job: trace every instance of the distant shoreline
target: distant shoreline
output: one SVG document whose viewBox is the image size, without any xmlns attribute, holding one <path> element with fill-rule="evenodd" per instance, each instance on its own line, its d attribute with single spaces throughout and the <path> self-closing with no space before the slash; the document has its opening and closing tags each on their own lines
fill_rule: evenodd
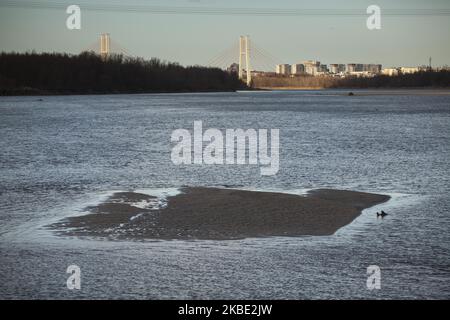
<svg viewBox="0 0 450 320">
<path fill-rule="evenodd" d="M 350 92 L 357 96 L 382 95 L 427 95 L 431 96 L 436 95 L 450 95 L 450 88 L 333 88 L 311 87 L 262 87 L 243 90 L 203 90 L 195 91 L 191 90 L 173 91 L 159 91 L 137 92 L 119 92 L 115 91 L 109 92 L 52 92 L 41 90 L 10 90 L 0 89 L 0 97 L 12 97 L 16 96 L 21 97 L 27 96 L 32 97 L 59 96 L 77 96 L 100 95 L 140 95 L 163 94 L 203 93 L 229 93 L 246 91 L 247 92 L 253 92 L 264 91 L 268 92 L 273 91 L 300 91 L 337 92 L 335 91 L 342 92 L 342 95 L 348 95 Z"/>
<path fill-rule="evenodd" d="M 0 56 L 0 95 L 16 95 L 20 96 L 31 95 L 58 95 L 148 93 L 233 91 L 247 88 L 245 84 L 239 80 L 237 75 L 220 69 L 200 66 L 185 66 L 153 58 L 148 60 L 120 55 L 109 55 L 105 58 L 92 52 L 84 52 L 78 55 L 74 55 L 63 53 L 8 53 L 2 52 Z"/>
<path fill-rule="evenodd" d="M 206 93 L 235 92 L 238 90 L 192 90 L 166 91 L 162 90 L 156 91 L 139 91 L 123 92 L 119 91 L 101 92 L 59 92 L 40 90 L 31 88 L 27 89 L 4 89 L 0 88 L 0 97 L 27 96 L 34 96 L 38 97 L 47 96 L 68 96 L 81 95 L 79 96 L 88 95 L 121 95 L 144 94 L 161 94 L 184 93 Z"/>
<path fill-rule="evenodd" d="M 258 89 L 265 91 L 343 91 L 343 94 L 346 95 L 351 92 L 355 94 L 360 96 L 365 95 L 450 95 L 450 87 L 446 88 L 430 88 L 426 87 L 422 88 L 359 88 L 334 88 L 312 87 L 263 87 Z"/>
<path fill-rule="evenodd" d="M 236 73 L 217 68 L 201 66 L 182 66 L 176 63 L 165 62 L 155 58 L 148 60 L 126 57 L 119 55 L 110 55 L 106 59 L 92 52 L 84 52 L 78 55 L 73 55 L 62 53 L 4 53 L 0 54 L 0 96 L 91 95 L 116 94 L 189 93 L 218 92 L 232 92 L 240 90 L 318 90 L 329 89 L 352 90 L 360 89 L 379 90 L 409 89 L 416 90 L 438 89 L 445 90 L 450 88 L 450 70 L 430 70 L 392 76 L 378 75 L 371 77 L 357 77 L 353 76 L 343 77 L 302 75 L 294 77 L 278 76 L 256 76 L 252 78 L 251 85 L 247 86 Z"/>
</svg>

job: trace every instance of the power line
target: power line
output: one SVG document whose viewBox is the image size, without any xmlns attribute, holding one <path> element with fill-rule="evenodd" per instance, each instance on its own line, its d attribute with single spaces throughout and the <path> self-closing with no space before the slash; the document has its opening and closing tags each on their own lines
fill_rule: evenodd
<svg viewBox="0 0 450 320">
<path fill-rule="evenodd" d="M 317 9 L 311 8 L 307 9 L 295 8 L 287 8 L 283 9 L 275 8 L 246 8 L 232 7 L 228 8 L 222 7 L 197 7 L 175 6 L 161 6 L 126 4 L 79 3 L 80 7 L 85 10 L 100 11 L 111 11 L 135 13 L 168 14 L 221 15 L 269 16 L 341 16 L 352 17 L 367 16 L 366 8 L 354 9 L 343 9 L 333 8 Z M 387 8 L 381 10 L 384 17 L 395 16 L 450 16 L 450 8 L 434 9 L 401 8 L 394 9 Z M 69 4 L 58 1 L 23 1 L 19 0 L 13 1 L 7 0 L 0 2 L 0 6 L 5 7 L 15 7 L 39 9 L 65 9 Z"/>
</svg>

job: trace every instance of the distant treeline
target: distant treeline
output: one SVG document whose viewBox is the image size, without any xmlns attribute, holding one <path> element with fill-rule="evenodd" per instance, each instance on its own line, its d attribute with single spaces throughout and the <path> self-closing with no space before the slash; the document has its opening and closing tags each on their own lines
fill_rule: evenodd
<svg viewBox="0 0 450 320">
<path fill-rule="evenodd" d="M 425 87 L 446 88 L 450 88 L 450 71 L 446 70 L 440 71 L 424 71 L 408 74 L 400 74 L 395 76 L 379 75 L 369 78 L 361 78 L 354 77 L 342 78 L 337 82 L 336 87 L 359 88 L 392 88 L 415 87 Z"/>
<path fill-rule="evenodd" d="M 197 66 L 185 67 L 175 63 L 164 62 L 155 58 L 148 60 L 126 57 L 119 55 L 111 55 L 104 59 L 93 52 L 85 52 L 78 55 L 74 55 L 55 53 L 0 53 L 0 95 L 45 94 L 79 94 L 175 92 L 231 91 L 246 87 L 235 74 L 231 74 L 216 68 L 209 68 Z"/>
<path fill-rule="evenodd" d="M 252 79 L 252 87 L 257 88 L 308 88 L 313 89 L 326 88 L 330 88 L 337 84 L 337 78 L 327 77 L 317 77 L 306 75 L 304 76 L 289 77 L 283 76 L 257 76 Z"/>
<path fill-rule="evenodd" d="M 425 71 L 409 74 L 400 74 L 395 76 L 379 75 L 372 77 L 348 77 L 342 78 L 327 76 L 315 76 L 279 77 L 255 77 L 253 80 L 253 86 L 257 88 L 274 88 L 278 87 L 282 88 L 409 88 L 429 87 L 442 88 L 450 88 L 450 71 L 444 70 L 440 71 Z"/>
</svg>

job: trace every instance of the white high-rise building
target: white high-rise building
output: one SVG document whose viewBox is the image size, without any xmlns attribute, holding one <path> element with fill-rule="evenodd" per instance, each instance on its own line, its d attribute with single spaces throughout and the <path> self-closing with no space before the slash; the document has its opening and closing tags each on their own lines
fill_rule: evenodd
<svg viewBox="0 0 450 320">
<path fill-rule="evenodd" d="M 384 75 L 393 76 L 397 76 L 399 73 L 399 69 L 397 68 L 385 68 L 384 70 L 383 68 L 381 73 Z"/>
<path fill-rule="evenodd" d="M 344 73 L 345 71 L 345 64 L 330 64 L 330 72 L 333 74 L 337 74 Z"/>
<path fill-rule="evenodd" d="M 319 71 L 320 73 L 319 67 L 320 69 L 320 61 L 308 60 L 303 62 L 305 73 L 312 75 L 316 75 Z"/>
<path fill-rule="evenodd" d="M 299 75 L 305 73 L 305 68 L 303 64 L 293 64 L 291 67 L 291 74 L 295 75 Z"/>
<path fill-rule="evenodd" d="M 276 73 L 280 75 L 290 75 L 291 73 L 291 66 L 288 64 L 278 64 L 280 65 L 276 65 Z"/>
<path fill-rule="evenodd" d="M 415 73 L 420 71 L 419 67 L 400 67 L 400 72 L 403 74 L 410 74 Z"/>
</svg>

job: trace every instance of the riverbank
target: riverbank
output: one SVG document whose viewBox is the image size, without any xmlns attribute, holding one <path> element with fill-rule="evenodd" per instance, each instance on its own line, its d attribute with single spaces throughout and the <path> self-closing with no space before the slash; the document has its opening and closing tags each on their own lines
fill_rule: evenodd
<svg viewBox="0 0 450 320">
<path fill-rule="evenodd" d="M 52 91 L 36 89 L 37 88 L 24 87 L 26 88 L 0 88 L 0 96 L 58 96 L 81 95 L 105 95 L 128 94 L 159 94 L 182 93 L 209 93 L 232 92 L 238 91 L 233 89 L 215 90 L 216 89 L 210 90 L 157 90 L 153 91 L 149 90 L 143 91 L 101 91 L 97 92 L 85 91 Z"/>
<path fill-rule="evenodd" d="M 425 95 L 429 96 L 438 95 L 450 95 L 450 88 L 370 88 L 366 89 L 356 88 L 340 88 L 336 89 L 319 87 L 262 87 L 258 90 L 267 91 L 320 91 L 325 92 L 329 91 L 341 93 L 343 95 L 348 95 L 351 93 L 358 96 L 381 95 L 411 95 L 420 96 Z"/>
<path fill-rule="evenodd" d="M 300 90 L 323 89 L 354 89 L 352 90 L 361 89 L 379 89 L 383 90 L 398 89 L 441 89 L 446 90 L 450 89 L 450 71 L 446 70 L 429 70 L 406 74 L 400 74 L 393 76 L 383 75 L 381 74 L 370 77 L 347 76 L 342 78 L 329 75 L 313 76 L 309 75 L 291 76 L 258 76 L 253 79 L 252 87 L 256 88 L 268 88 L 280 90 Z"/>
<path fill-rule="evenodd" d="M 332 235 L 340 228 L 350 223 L 361 214 L 362 210 L 387 201 L 391 197 L 383 195 L 349 191 L 323 189 L 313 190 L 305 196 L 270 192 L 261 192 L 213 188 L 196 187 L 182 189 L 180 194 L 168 198 L 168 205 L 158 205 L 158 198 L 149 195 L 132 192 L 124 192 L 116 193 L 99 205 L 86 208 L 87 214 L 70 218 L 49 226 L 60 235 L 98 237 L 104 238 L 142 240 L 147 239 L 180 240 L 193 240 L 197 239 L 222 240 L 278 236 L 304 236 L 308 235 L 319 236 Z"/>
<path fill-rule="evenodd" d="M 84 52 L 78 55 L 62 53 L 4 53 L 0 54 L 0 95 L 56 95 L 79 94 L 152 93 L 175 92 L 199 92 L 232 91 L 247 88 L 236 76 L 218 68 L 213 68 L 198 66 L 182 66 L 177 63 L 168 62 L 153 58 L 148 60 L 111 54 L 106 57 L 102 57 L 92 52 Z"/>
</svg>

